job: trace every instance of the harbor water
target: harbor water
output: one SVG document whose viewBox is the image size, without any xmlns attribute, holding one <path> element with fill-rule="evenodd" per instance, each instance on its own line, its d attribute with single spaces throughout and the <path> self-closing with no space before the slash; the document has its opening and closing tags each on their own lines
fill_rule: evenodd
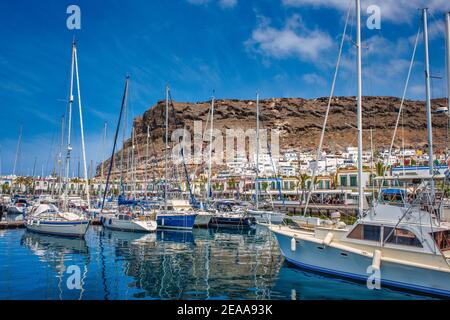
<svg viewBox="0 0 450 320">
<path fill-rule="evenodd" d="M 127 299 L 282 299 L 286 300 L 333 299 L 429 299 L 430 297 L 384 288 L 380 290 L 369 290 L 364 283 L 357 283 L 301 270 L 287 264 L 280 253 L 276 240 L 267 228 L 259 226 L 255 229 L 244 231 L 197 229 L 191 232 L 169 231 L 160 231 L 150 234 L 140 234 L 105 230 L 101 227 L 90 227 L 85 239 L 70 239 L 30 233 L 23 229 L 9 230 L 0 230 L 0 299 L 28 299 L 49 300 L 67 299 L 104 300 Z"/>
</svg>

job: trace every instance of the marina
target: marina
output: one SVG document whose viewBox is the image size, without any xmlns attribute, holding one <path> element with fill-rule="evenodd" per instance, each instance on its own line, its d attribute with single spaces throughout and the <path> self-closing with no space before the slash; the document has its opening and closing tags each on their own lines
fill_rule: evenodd
<svg viewBox="0 0 450 320">
<path fill-rule="evenodd" d="M 426 296 L 384 288 L 380 290 L 367 290 L 366 285 L 297 269 L 284 261 L 275 239 L 266 227 L 243 231 L 235 230 L 228 231 L 197 229 L 190 232 L 164 230 L 149 235 L 106 230 L 101 227 L 91 227 L 84 240 L 54 237 L 27 232 L 23 230 L 2 230 L 0 234 L 0 289 L 0 299 L 66 300 L 169 299 L 272 299 L 276 300 L 345 299 L 435 299 L 435 297 Z M 71 275 L 70 265 L 79 267 L 82 273 L 82 285 L 80 289 L 69 290 L 65 284 Z"/>
<path fill-rule="evenodd" d="M 292 300 L 449 300 L 450 292 L 450 5 L 435 1 L 430 7 L 415 2 L 407 6 L 383 1 L 370 7 L 362 0 L 349 0 L 347 5 L 305 1 L 282 1 L 265 5 L 250 0 L 244 5 L 241 0 L 187 1 L 166 4 L 140 3 L 114 5 L 97 21 L 87 14 L 89 28 L 98 28 L 95 33 L 82 31 L 80 5 L 68 6 L 65 32 L 41 38 L 50 53 L 38 52 L 36 59 L 23 55 L 16 59 L 13 53 L 34 51 L 14 39 L 4 42 L 13 48 L 0 53 L 0 65 L 9 71 L 0 74 L 0 96 L 9 107 L 1 107 L 0 130 L 0 300 Z M 114 32 L 105 29 L 105 21 L 115 21 L 124 14 Z M 212 12 L 231 20 L 226 28 Z M 193 310 L 186 303 L 180 312 L 191 315 Z M 49 10 L 48 24 L 59 21 Z M 85 6 L 99 11 L 98 3 Z M 37 34 L 49 34 L 46 26 Z M 178 14 L 189 11 L 189 19 Z M 398 7 L 405 11 L 401 18 Z"/>
</svg>

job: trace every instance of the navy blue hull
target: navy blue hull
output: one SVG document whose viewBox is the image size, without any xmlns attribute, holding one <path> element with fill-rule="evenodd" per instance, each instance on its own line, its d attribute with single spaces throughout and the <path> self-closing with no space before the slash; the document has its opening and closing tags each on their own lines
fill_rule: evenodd
<svg viewBox="0 0 450 320">
<path fill-rule="evenodd" d="M 166 214 L 158 214 L 157 217 L 157 222 L 158 228 L 177 229 L 192 229 L 194 225 L 197 214 L 176 215 Z"/>
<path fill-rule="evenodd" d="M 253 217 L 215 217 L 213 216 L 210 221 L 209 226 L 213 227 L 226 228 L 249 228 L 254 225 L 256 224 L 256 219 Z"/>
</svg>

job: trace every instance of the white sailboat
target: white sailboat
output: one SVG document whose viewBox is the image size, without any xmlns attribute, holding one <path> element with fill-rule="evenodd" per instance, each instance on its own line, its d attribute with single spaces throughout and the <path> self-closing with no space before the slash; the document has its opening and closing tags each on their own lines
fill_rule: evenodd
<svg viewBox="0 0 450 320">
<path fill-rule="evenodd" d="M 69 198 L 67 193 L 70 168 L 70 158 L 72 149 L 71 142 L 71 127 L 72 117 L 73 95 L 73 90 L 74 70 L 76 74 L 79 113 L 84 165 L 84 172 L 86 183 L 86 190 L 88 207 L 90 207 L 89 189 L 87 173 L 83 121 L 81 99 L 78 71 L 78 64 L 76 44 L 75 41 L 72 45 L 72 53 L 71 74 L 69 100 L 68 140 L 67 149 L 66 166 L 65 189 L 63 199 L 64 203 L 63 207 L 63 211 L 58 210 L 54 205 L 44 204 L 40 204 L 33 208 L 29 214 L 25 214 L 26 220 L 26 228 L 31 231 L 54 235 L 65 236 L 83 237 L 88 229 L 89 221 L 81 211 L 69 212 Z"/>
<path fill-rule="evenodd" d="M 420 192 L 415 193 L 413 201 L 390 202 L 380 198 L 367 212 L 363 211 L 363 186 L 359 182 L 359 216 L 355 225 L 349 226 L 339 220 L 339 216 L 309 230 L 293 229 L 286 226 L 270 226 L 271 230 L 277 238 L 282 253 L 287 261 L 299 267 L 315 271 L 366 282 L 369 288 L 377 288 L 382 285 L 390 286 L 432 294 L 450 296 L 450 224 L 441 222 L 442 204 L 437 195 L 433 179 L 433 160 L 430 160 L 430 176 L 423 183 Z M 362 167 L 362 100 L 360 14 L 360 0 L 356 0 L 357 20 L 357 53 L 358 89 L 357 103 L 358 143 L 358 174 L 361 179 Z M 423 9 L 426 83 L 426 98 L 428 130 L 428 138 L 430 158 L 433 159 L 431 117 L 430 80 L 428 54 L 427 9 Z"/>
<path fill-rule="evenodd" d="M 165 108 L 165 149 L 164 192 L 164 200 L 159 209 L 156 216 L 157 224 L 159 228 L 178 229 L 184 229 L 188 230 L 192 229 L 196 221 L 197 213 L 193 209 L 187 210 L 176 210 L 173 204 L 175 200 L 168 200 L 168 189 L 169 185 L 168 176 L 168 165 L 169 135 L 169 99 L 170 91 L 169 86 L 166 86 L 165 95 L 166 99 Z"/>
<path fill-rule="evenodd" d="M 249 208 L 245 211 L 249 216 L 255 218 L 258 224 L 282 224 L 286 216 L 286 215 L 280 212 L 275 211 L 271 210 L 265 210 L 260 208 L 259 197 L 259 165 L 260 143 L 260 128 L 259 115 L 260 111 L 259 104 L 259 92 L 256 95 L 256 166 L 255 171 L 256 175 L 255 182 L 255 192 L 256 190 L 255 199 L 255 208 Z"/>
<path fill-rule="evenodd" d="M 127 104 L 128 95 L 129 77 L 126 78 L 124 93 L 122 100 L 122 104 L 116 131 L 114 143 L 106 185 L 103 196 L 102 208 L 100 214 L 100 221 L 104 227 L 109 229 L 130 232 L 151 232 L 157 230 L 157 224 L 153 214 L 147 212 L 134 200 L 130 201 L 131 205 L 121 205 L 119 198 L 119 207 L 114 210 L 111 215 L 111 211 L 105 213 L 105 205 L 106 195 L 108 191 L 111 171 L 114 159 L 118 133 L 119 132 L 122 116 Z M 133 127 L 132 142 L 132 155 L 133 185 L 135 182 L 135 166 L 134 161 L 135 139 L 135 133 Z M 121 172 L 123 172 L 123 168 L 121 168 Z M 125 149 L 125 142 L 124 144 L 124 151 Z"/>
</svg>

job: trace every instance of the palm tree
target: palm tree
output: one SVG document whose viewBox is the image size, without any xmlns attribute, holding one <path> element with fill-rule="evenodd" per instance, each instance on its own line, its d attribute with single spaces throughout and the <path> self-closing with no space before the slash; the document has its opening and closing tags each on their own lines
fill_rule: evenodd
<svg viewBox="0 0 450 320">
<path fill-rule="evenodd" d="M 299 198 L 299 186 L 302 191 L 301 203 L 303 200 L 305 195 L 306 189 L 306 184 L 310 177 L 309 175 L 305 173 L 302 173 L 296 177 L 297 183 L 297 198 Z"/>
</svg>

